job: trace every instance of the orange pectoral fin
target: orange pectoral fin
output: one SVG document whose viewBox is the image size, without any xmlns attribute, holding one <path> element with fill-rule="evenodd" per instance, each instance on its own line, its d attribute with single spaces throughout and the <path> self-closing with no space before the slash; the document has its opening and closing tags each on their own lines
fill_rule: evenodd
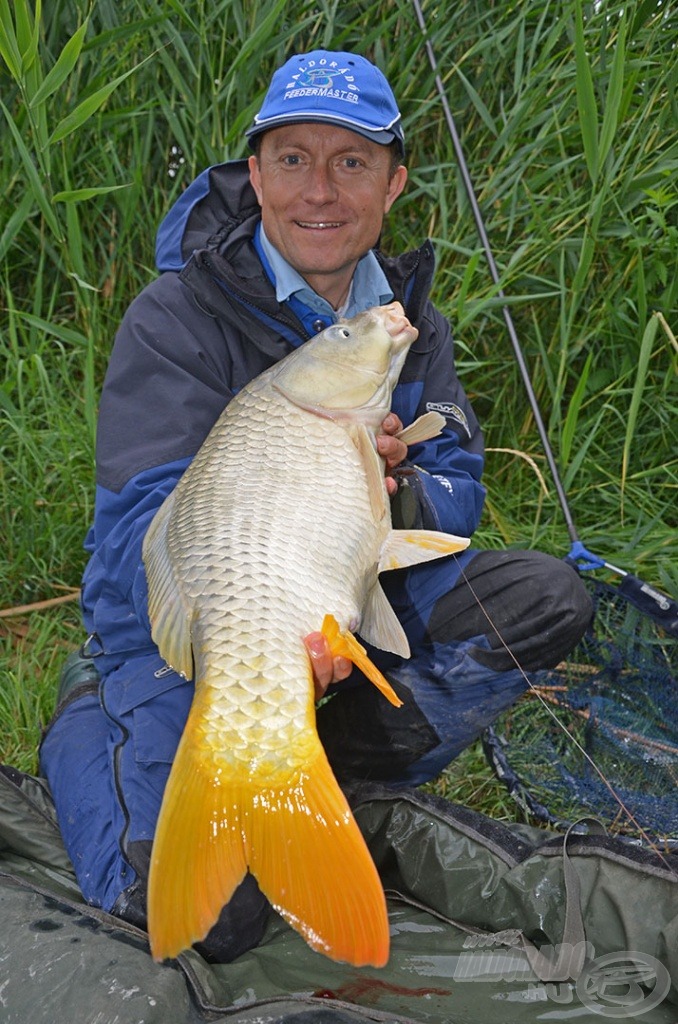
<svg viewBox="0 0 678 1024">
<path fill-rule="evenodd" d="M 337 621 L 333 615 L 326 614 L 322 624 L 321 631 L 327 640 L 333 657 L 341 656 L 349 659 L 380 691 L 394 707 L 400 707 L 403 703 L 393 689 L 388 681 L 368 657 L 365 649 L 349 631 L 341 631 Z"/>
</svg>

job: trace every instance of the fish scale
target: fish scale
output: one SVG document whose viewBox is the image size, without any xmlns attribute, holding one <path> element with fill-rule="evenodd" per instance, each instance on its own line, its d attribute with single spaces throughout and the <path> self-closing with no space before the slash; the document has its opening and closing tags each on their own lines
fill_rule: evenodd
<svg viewBox="0 0 678 1024">
<path fill-rule="evenodd" d="M 195 681 L 195 696 L 163 798 L 150 861 L 148 920 L 154 958 L 172 957 L 205 935 L 249 869 L 272 904 L 315 950 L 339 960 L 381 966 L 388 957 L 388 923 L 385 900 L 377 871 L 329 765 L 315 728 L 314 681 L 304 637 L 315 630 L 325 630 L 332 653 L 350 657 L 396 705 L 400 701 L 350 633 L 358 628 L 371 643 L 407 656 L 407 640 L 378 583 L 379 568 L 404 566 L 460 550 L 468 541 L 429 531 L 392 531 L 382 460 L 376 454 L 375 431 L 388 412 L 392 390 L 415 332 L 396 303 L 327 329 L 245 387 L 227 407 L 176 488 L 157 513 L 144 542 L 152 634 L 168 664 Z"/>
</svg>

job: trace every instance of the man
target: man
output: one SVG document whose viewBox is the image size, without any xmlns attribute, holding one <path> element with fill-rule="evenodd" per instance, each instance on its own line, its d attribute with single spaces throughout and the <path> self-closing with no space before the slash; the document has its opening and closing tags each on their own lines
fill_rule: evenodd
<svg viewBox="0 0 678 1024">
<path fill-rule="evenodd" d="M 118 332 L 102 394 L 97 445 L 96 516 L 86 544 L 91 556 L 83 581 L 83 618 L 97 648 L 99 681 L 63 695 L 41 750 L 41 767 L 50 783 L 67 847 L 86 899 L 143 926 L 150 849 L 165 782 L 192 699 L 193 686 L 164 665 L 151 639 L 141 544 L 154 514 L 180 478 L 226 403 L 246 382 L 338 318 L 397 298 L 418 330 L 377 443 L 386 465 L 395 525 L 431 527 L 470 537 L 479 522 L 483 498 L 481 431 L 454 370 L 450 326 L 427 299 L 434 267 L 431 245 L 389 260 L 376 250 L 384 218 L 406 185 L 401 117 L 390 87 L 378 69 L 359 55 L 319 51 L 291 58 L 277 73 L 249 133 L 251 158 L 207 170 L 187 189 L 158 231 L 157 258 L 161 273 L 131 305 Z M 355 671 L 318 710 L 318 730 L 339 779 L 372 778 L 396 785 L 417 784 L 434 776 L 526 687 L 526 671 L 555 665 L 579 639 L 591 614 L 588 599 L 572 568 L 538 552 L 470 552 L 383 576 L 383 584 L 408 636 L 414 657 L 408 662 L 371 650 L 405 704 L 395 712 Z M 247 876 L 200 949 L 214 959 L 229 960 L 260 940 L 269 908 L 251 876 Z M 319 695 L 348 676 L 351 666 L 341 659 L 333 662 L 321 634 L 306 638 Z M 409 450 L 394 434 L 431 407 L 443 412 L 448 422 L 442 436 Z"/>
</svg>

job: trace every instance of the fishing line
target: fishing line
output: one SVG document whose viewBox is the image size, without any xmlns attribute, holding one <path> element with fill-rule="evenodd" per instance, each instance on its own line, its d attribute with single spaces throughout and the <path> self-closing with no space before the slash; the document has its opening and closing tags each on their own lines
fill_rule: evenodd
<svg viewBox="0 0 678 1024">
<path fill-rule="evenodd" d="M 413 0 L 413 5 L 453 146 L 454 152 L 477 229 L 497 293 L 502 302 L 502 313 L 549 467 L 572 545 L 568 559 L 582 569 L 606 567 L 624 578 L 619 590 L 627 600 L 658 623 L 672 636 L 678 636 L 678 602 L 650 588 L 640 580 L 587 551 L 579 537 L 526 364 L 522 350 L 501 283 L 499 273 L 463 150 L 438 67 L 419 0 Z M 462 569 L 462 574 L 480 608 L 531 690 L 548 714 L 595 772 L 621 811 L 652 849 L 662 856 L 655 844 L 590 755 L 570 732 L 530 680 L 507 645 Z"/>
<path fill-rule="evenodd" d="M 662 627 L 671 636 L 678 639 L 678 601 L 651 586 L 631 573 L 592 553 L 586 548 L 579 535 L 532 383 L 530 375 L 501 282 L 500 276 L 458 133 L 448 100 L 419 0 L 412 1 L 453 146 L 454 153 L 494 285 L 502 302 L 502 314 L 555 488 L 571 543 L 568 559 L 582 570 L 605 568 L 622 578 L 618 588 L 624 598 Z"/>
<path fill-rule="evenodd" d="M 463 567 L 455 556 L 461 575 L 492 630 L 495 632 L 504 650 L 511 659 L 524 680 L 528 688 L 541 704 L 544 709 L 557 725 L 560 730 L 564 732 L 572 743 L 599 777 L 606 788 L 630 823 L 635 827 L 643 840 L 660 858 L 667 868 L 674 869 L 666 860 L 655 842 L 641 825 L 592 758 L 576 737 L 572 735 L 544 698 L 539 689 L 533 683 L 504 639 L 498 627 L 475 590 Z"/>
</svg>

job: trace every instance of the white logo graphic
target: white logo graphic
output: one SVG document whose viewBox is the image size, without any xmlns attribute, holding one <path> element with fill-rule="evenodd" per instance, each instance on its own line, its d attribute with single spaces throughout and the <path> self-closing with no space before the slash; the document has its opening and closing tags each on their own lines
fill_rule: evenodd
<svg viewBox="0 0 678 1024">
<path fill-rule="evenodd" d="M 489 981 L 512 983 L 528 982 L 522 993 L 524 1000 L 573 1004 L 578 998 L 580 1005 L 601 1017 L 616 1020 L 623 1020 L 640 1017 L 656 1007 L 666 998 L 671 987 L 671 979 L 667 968 L 652 955 L 636 951 L 623 951 L 606 954 L 596 958 L 592 944 L 584 941 L 571 945 L 567 943 L 541 947 L 538 952 L 542 961 L 546 958 L 557 970 L 556 977 L 571 980 L 552 982 L 535 982 L 534 965 L 525 947 L 521 932 L 507 928 L 504 932 L 468 936 L 463 949 L 475 951 L 462 953 L 458 958 L 453 979 L 458 982 Z"/>
<path fill-rule="evenodd" d="M 319 61 L 311 61 L 296 74 L 288 84 L 283 99 L 290 99 L 320 95 L 354 104 L 359 102 L 359 90 L 355 82 L 355 78 L 349 67 L 343 67 L 335 60 L 329 60 L 324 58 Z"/>
<path fill-rule="evenodd" d="M 429 402 L 426 406 L 427 410 L 441 413 L 447 418 L 453 420 L 463 426 L 469 438 L 471 437 L 471 433 L 467 417 L 462 409 L 457 405 L 453 403 L 437 403 Z"/>
</svg>

